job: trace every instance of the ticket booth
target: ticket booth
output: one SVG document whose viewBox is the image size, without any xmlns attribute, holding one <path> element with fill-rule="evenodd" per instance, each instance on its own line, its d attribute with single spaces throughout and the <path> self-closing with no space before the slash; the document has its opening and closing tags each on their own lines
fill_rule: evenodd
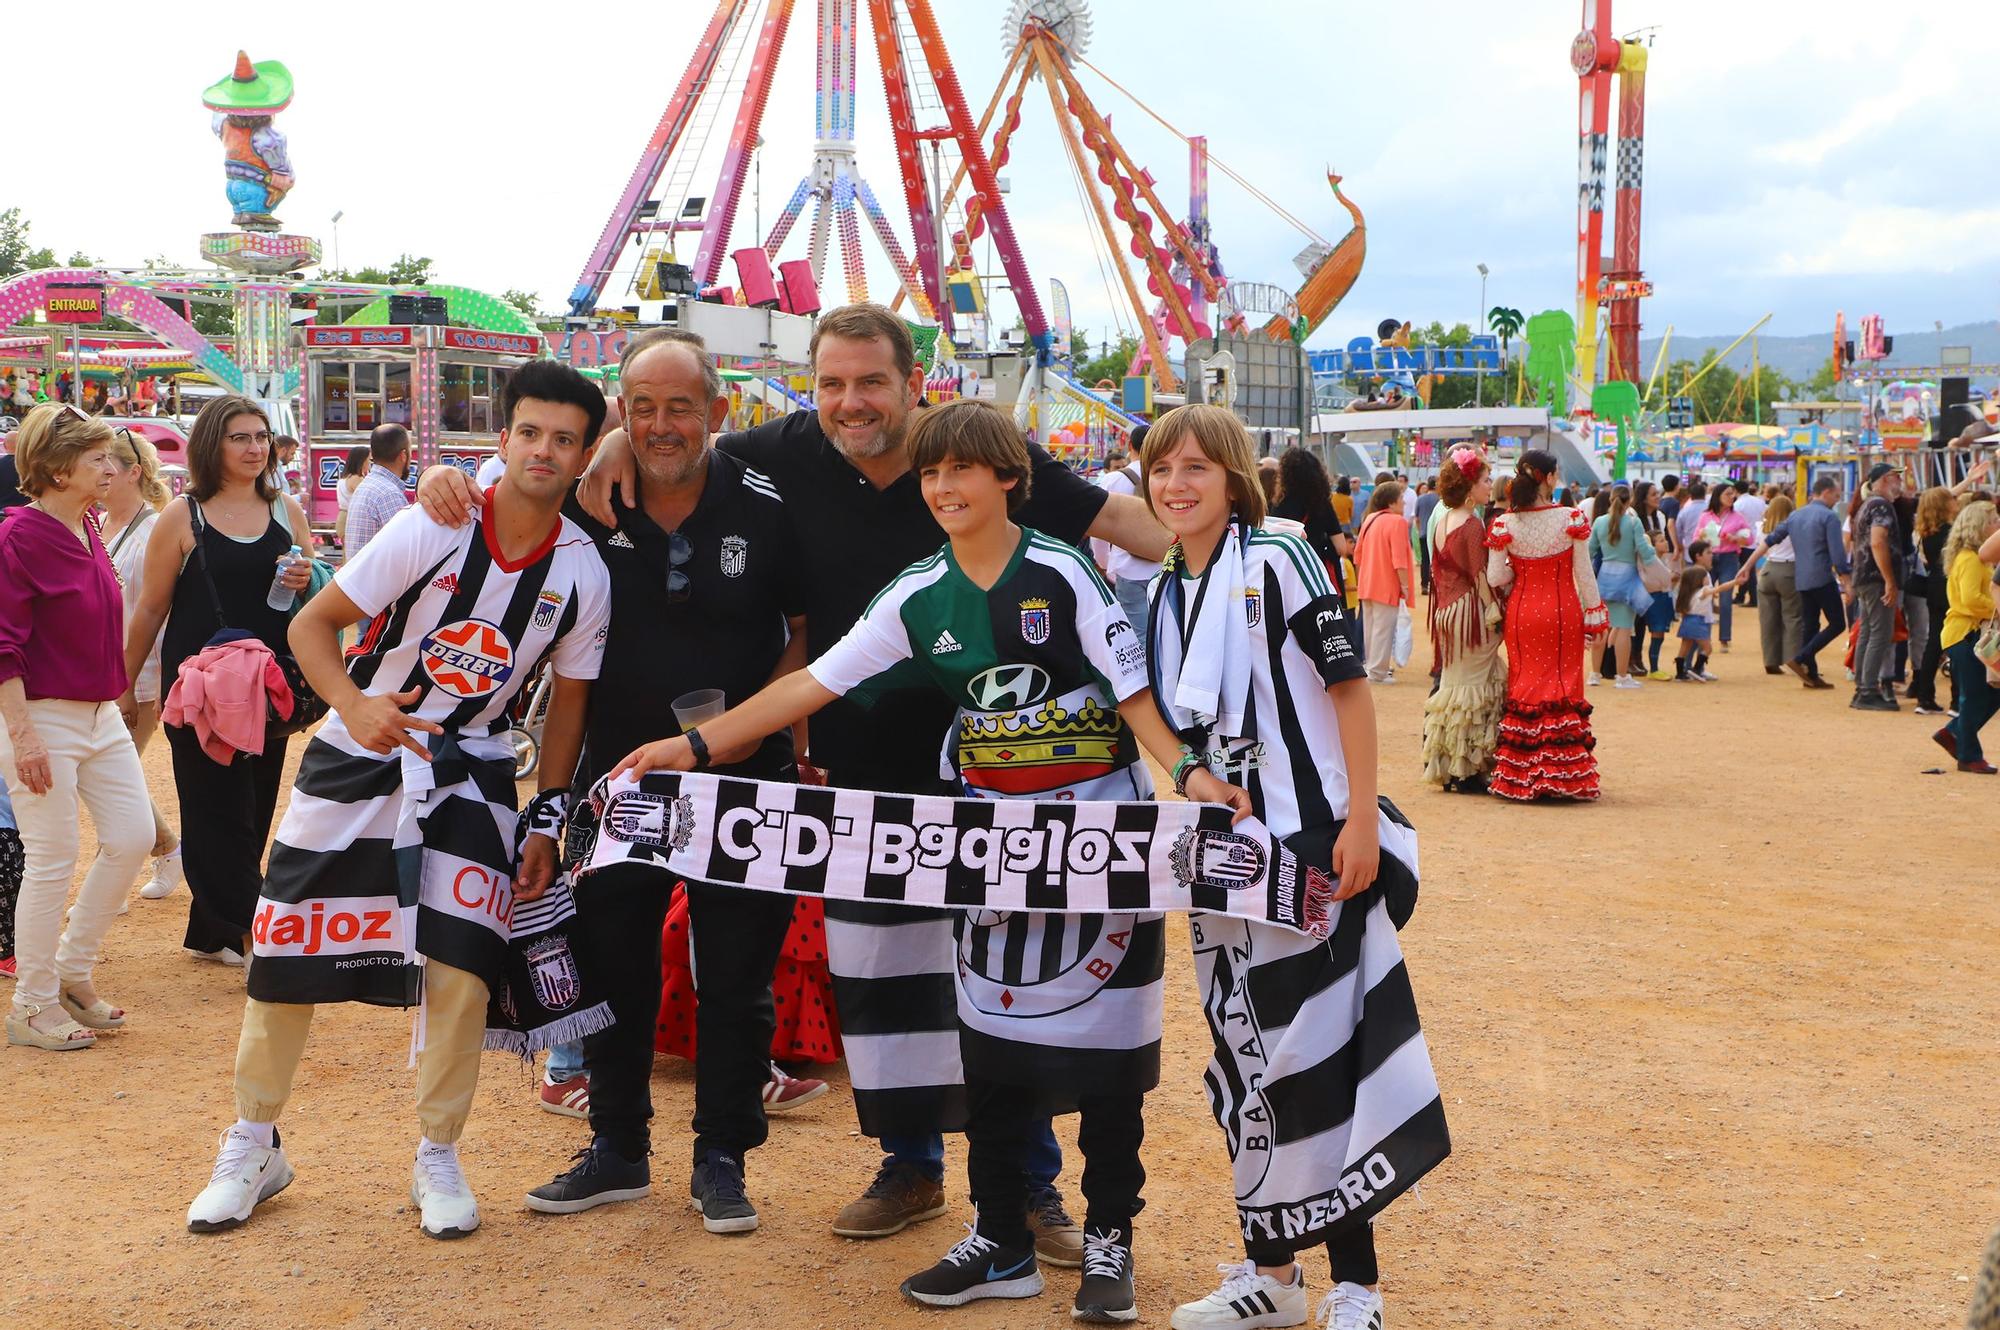
<svg viewBox="0 0 2000 1330">
<path fill-rule="evenodd" d="M 416 477 L 425 466 L 441 462 L 475 473 L 483 460 L 495 452 L 502 425 L 502 394 L 509 371 L 546 353 L 546 343 L 538 336 L 428 325 L 363 327 L 307 325 L 300 330 L 302 370 L 300 422 L 309 461 L 309 515 L 315 527 L 331 529 L 337 512 L 337 492 L 349 449 L 366 444 L 376 426 L 393 423 L 408 427 L 413 439 L 413 464 L 406 483 L 413 491 Z"/>
</svg>

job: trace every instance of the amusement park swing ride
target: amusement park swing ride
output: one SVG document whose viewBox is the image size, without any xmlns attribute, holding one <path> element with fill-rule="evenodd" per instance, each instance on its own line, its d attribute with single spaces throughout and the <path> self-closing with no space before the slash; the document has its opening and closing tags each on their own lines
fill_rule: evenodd
<svg viewBox="0 0 2000 1330">
<path fill-rule="evenodd" d="M 1366 252 L 1363 215 L 1327 177 L 1354 226 L 1338 243 L 1329 243 L 1141 102 L 1132 101 L 1189 146 L 1190 184 L 1186 217 L 1175 221 L 1151 174 L 1139 166 L 1077 79 L 1082 66 L 1132 96 L 1087 61 L 1091 17 L 1083 0 L 1016 0 L 1002 26 L 1008 62 L 982 115 L 974 121 L 928 0 L 817 0 L 814 160 L 759 243 L 730 248 L 796 0 L 718 0 L 686 68 L 571 291 L 565 349 L 598 338 L 593 355 L 610 358 L 620 321 L 677 322 L 708 334 L 718 352 L 774 369 L 777 333 L 731 345 L 718 307 L 738 306 L 807 318 L 820 308 L 831 236 L 837 233 L 848 301 L 872 298 L 862 248 L 864 222 L 896 278 L 892 308 L 907 308 L 936 385 L 951 381 L 941 367 L 982 350 L 988 329 L 985 281 L 975 262 L 974 242 L 989 240 L 1024 328 L 1019 379 L 1007 381 L 1020 420 L 1044 438 L 1037 407 L 1061 399 L 1130 422 L 1119 403 L 1063 373 L 1069 332 L 1064 288 L 1051 282 L 1053 318 L 1030 274 L 997 172 L 1007 163 L 1031 81 L 1045 89 L 1118 319 L 1138 328 L 1143 344 L 1132 374 L 1143 386 L 1126 408 L 1150 408 L 1152 390 L 1177 395 L 1188 389 L 1168 358 L 1175 341 L 1186 354 L 1255 339 L 1292 353 L 1354 285 Z M 1270 284 L 1228 281 L 1210 232 L 1207 176 L 1212 163 L 1312 240 L 1298 261 L 1306 280 L 1296 295 Z M 912 244 L 905 249 L 860 160 L 855 141 L 859 31 L 864 7 L 872 32 Z M 779 410 L 807 404 L 806 387 L 774 373 L 748 386 Z M 800 221 L 806 221 L 805 258 L 781 258 Z"/>
</svg>

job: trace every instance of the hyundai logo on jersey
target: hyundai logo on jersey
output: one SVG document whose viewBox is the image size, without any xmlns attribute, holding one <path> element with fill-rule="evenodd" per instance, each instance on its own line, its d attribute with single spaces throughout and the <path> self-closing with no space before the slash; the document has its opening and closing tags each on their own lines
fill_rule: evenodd
<svg viewBox="0 0 2000 1330">
<path fill-rule="evenodd" d="M 1044 699 L 1052 681 L 1047 673 L 1033 664 L 993 666 L 967 682 L 967 693 L 974 705 L 983 710 L 997 710 L 1004 704 L 1016 708 L 1026 707 Z"/>
<path fill-rule="evenodd" d="M 423 639 L 421 656 L 424 672 L 434 686 L 458 698 L 484 697 L 503 684 L 513 673 L 514 649 L 498 627 L 477 619 L 465 619 L 437 628 Z"/>
</svg>

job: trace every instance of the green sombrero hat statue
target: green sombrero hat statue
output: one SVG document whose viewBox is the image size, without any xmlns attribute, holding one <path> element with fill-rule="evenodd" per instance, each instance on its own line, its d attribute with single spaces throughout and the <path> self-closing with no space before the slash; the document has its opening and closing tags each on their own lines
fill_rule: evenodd
<svg viewBox="0 0 2000 1330">
<path fill-rule="evenodd" d="M 274 209 L 295 182 L 284 136 L 273 127 L 272 117 L 289 105 L 293 95 L 293 77 L 285 65 L 274 60 L 252 64 L 246 53 L 239 51 L 232 74 L 210 86 L 203 94 L 203 104 L 215 114 L 215 132 L 224 140 L 227 193 L 234 213 L 233 224 L 244 229 L 267 231 L 279 229 Z"/>
<path fill-rule="evenodd" d="M 232 74 L 210 86 L 203 94 L 204 105 L 210 110 L 225 114 L 271 116 L 288 107 L 293 95 L 293 78 L 286 65 L 276 61 L 252 63 L 245 52 L 239 51 Z"/>
</svg>

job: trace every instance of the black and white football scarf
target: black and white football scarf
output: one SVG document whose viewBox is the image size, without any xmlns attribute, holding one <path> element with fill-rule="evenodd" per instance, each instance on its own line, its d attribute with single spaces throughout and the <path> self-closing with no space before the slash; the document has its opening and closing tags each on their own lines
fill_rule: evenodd
<svg viewBox="0 0 2000 1330">
<path fill-rule="evenodd" d="M 608 1001 L 601 998 L 588 968 L 577 964 L 572 933 L 575 910 L 570 873 L 560 870 L 544 894 L 534 901 L 513 900 L 509 912 L 509 947 L 502 973 L 491 985 L 484 1048 L 531 1058 L 533 1053 L 600 1032 L 615 1023 Z M 542 835 L 559 844 L 569 795 L 563 791 L 542 791 L 533 798 L 517 820 L 514 844 L 516 864 L 530 834 Z"/>
<path fill-rule="evenodd" d="M 1239 1217 L 1246 1243 L 1283 1244 L 1297 1252 L 1363 1225 L 1450 1153 L 1443 1106 L 1395 930 L 1414 903 L 1417 886 L 1416 836 L 1386 800 L 1377 818 L 1382 856 L 1376 884 L 1336 907 L 1331 935 L 1322 941 L 1251 919 L 1200 914 L 1189 921 L 1200 990 L 1215 1047 L 1205 1078 L 1211 1106 L 1230 1148 Z M 1339 826 L 1287 840 L 1304 861 L 1328 861 Z"/>
<path fill-rule="evenodd" d="M 590 791 L 600 830 L 583 874 L 619 864 L 649 864 L 692 880 L 761 890 L 901 906 L 1062 913 L 1205 911 L 1257 920 L 1324 937 L 1331 927 L 1333 882 L 1323 870 L 1302 864 L 1253 819 L 1232 829 L 1226 807 L 1187 803 L 994 800 L 889 794 L 697 774 L 653 772 L 638 780 L 605 778 Z"/>
<path fill-rule="evenodd" d="M 450 734 L 429 737 L 431 761 L 402 751 L 391 757 L 345 750 L 319 735 L 309 743 L 271 852 L 264 890 L 253 920 L 249 995 L 262 1001 L 300 1003 L 354 1001 L 407 1007 L 421 1002 L 422 959 L 438 961 L 479 976 L 492 989 L 485 1046 L 526 1054 L 609 1026 L 609 1004 L 593 1000 L 569 942 L 568 921 L 575 913 L 567 881 L 559 878 L 541 900 L 523 904 L 511 896 L 520 836 L 531 819 L 515 819 L 512 760 L 473 757 Z"/>
</svg>

